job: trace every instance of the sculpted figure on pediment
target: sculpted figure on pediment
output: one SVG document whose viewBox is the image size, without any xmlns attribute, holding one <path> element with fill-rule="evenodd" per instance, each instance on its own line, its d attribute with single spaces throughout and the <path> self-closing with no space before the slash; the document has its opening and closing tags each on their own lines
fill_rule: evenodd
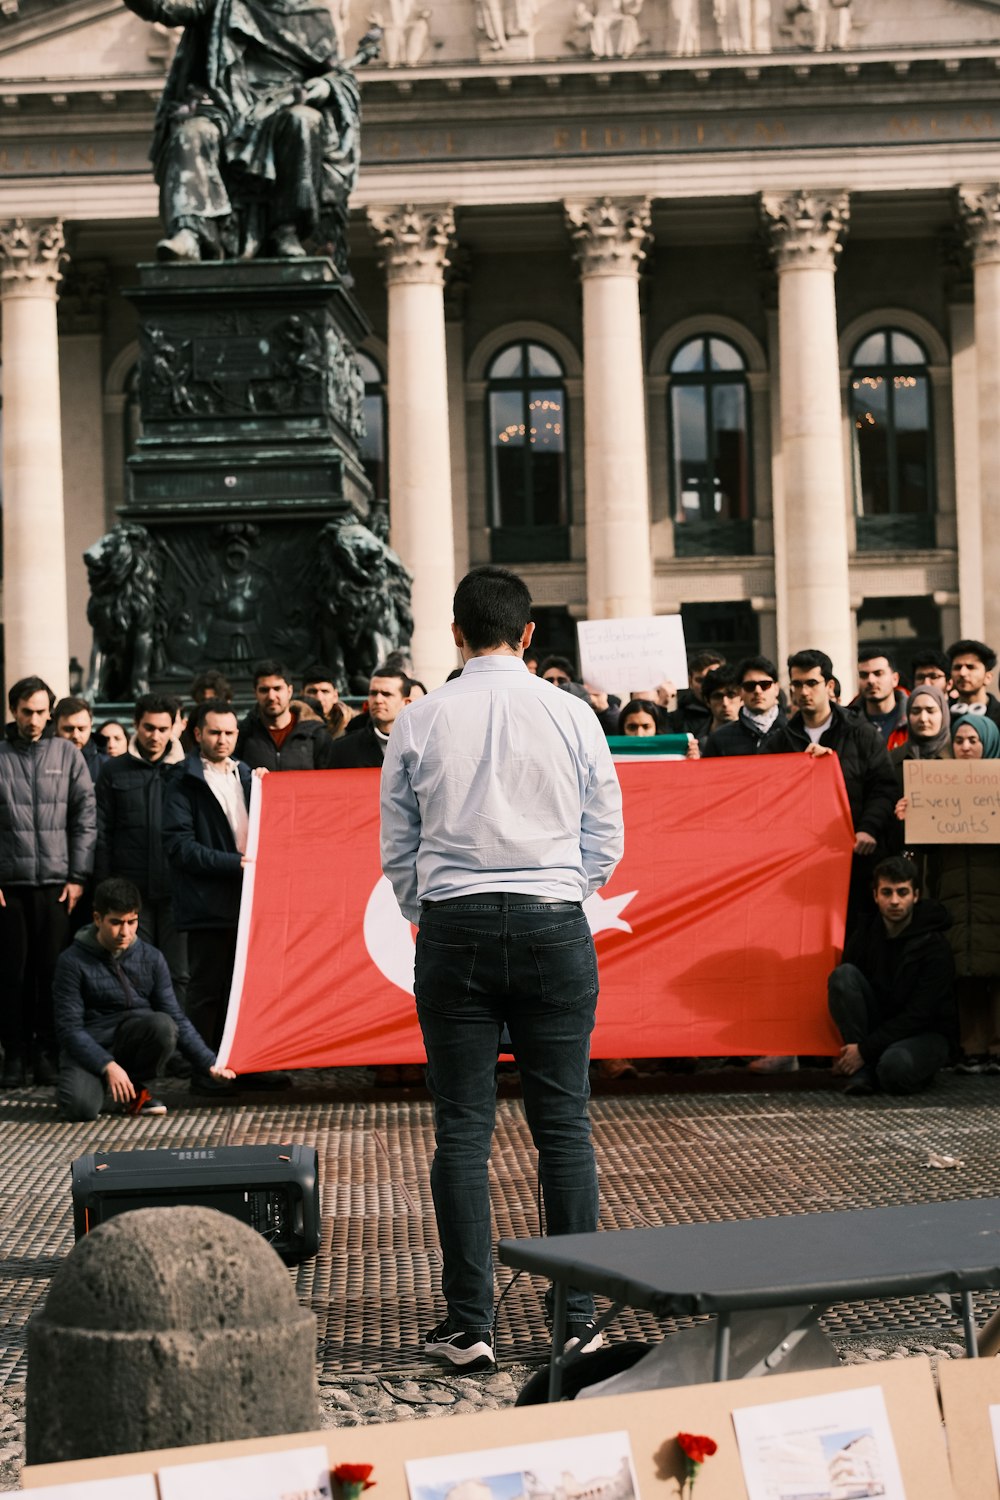
<svg viewBox="0 0 1000 1500">
<path fill-rule="evenodd" d="M 671 13 L 677 25 L 676 39 L 673 50 L 676 56 L 698 56 L 701 51 L 699 0 L 671 0 Z"/>
<path fill-rule="evenodd" d="M 791 39 L 793 45 L 816 51 L 847 49 L 852 43 L 855 21 L 853 10 L 854 0 L 786 0 L 786 20 L 782 28 Z"/>
<path fill-rule="evenodd" d="M 493 56 L 531 60 L 534 55 L 534 44 L 540 0 L 477 0 L 477 28 L 485 34 L 486 44 L 479 53 L 483 59 Z"/>
<path fill-rule="evenodd" d="M 386 62 L 390 67 L 415 66 L 423 59 L 429 44 L 431 11 L 416 0 L 389 0 L 388 10 L 372 12 L 372 21 L 384 30 L 383 42 Z"/>
<path fill-rule="evenodd" d="M 644 40 L 640 32 L 639 21 L 643 0 L 580 0 L 576 7 L 574 16 L 577 33 L 583 33 L 585 40 L 583 47 L 594 58 L 626 58 L 634 55 Z M 580 47 L 580 42 L 573 36 L 571 44 Z"/>
<path fill-rule="evenodd" d="M 162 27 L 184 27 L 158 109 L 152 151 L 166 235 L 157 248 L 160 258 L 170 260 L 250 258 L 262 253 L 291 258 L 306 255 L 305 241 L 312 240 L 346 269 L 347 201 L 359 170 L 360 94 L 351 68 L 378 52 L 377 36 L 369 34 L 350 63 L 342 60 L 334 17 L 327 0 L 125 0 L 125 4 L 142 18 Z M 346 25 L 346 0 L 339 0 L 341 24 Z"/>
<path fill-rule="evenodd" d="M 720 48 L 723 53 L 759 53 L 772 51 L 771 22 L 771 0 L 714 0 L 713 13 L 717 28 Z"/>
</svg>

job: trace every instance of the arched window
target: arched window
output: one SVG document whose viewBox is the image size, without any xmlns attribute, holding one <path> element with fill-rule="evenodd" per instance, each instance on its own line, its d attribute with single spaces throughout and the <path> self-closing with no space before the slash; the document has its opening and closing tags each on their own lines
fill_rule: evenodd
<svg viewBox="0 0 1000 1500">
<path fill-rule="evenodd" d="M 508 345 L 494 357 L 487 372 L 486 420 L 492 555 L 495 562 L 559 561 L 569 557 L 568 470 L 567 416 L 564 371 L 559 359 L 545 346 L 524 340 Z"/>
<path fill-rule="evenodd" d="M 752 480 L 750 456 L 748 393 L 744 357 L 730 341 L 713 335 L 691 338 L 676 351 L 669 366 L 671 461 L 676 553 L 682 555 L 746 554 L 752 551 Z"/>
<path fill-rule="evenodd" d="M 364 411 L 366 430 L 359 449 L 362 466 L 373 488 L 375 498 L 388 499 L 385 380 L 383 373 L 376 361 L 364 351 L 358 351 L 356 356 L 365 386 Z"/>
<path fill-rule="evenodd" d="M 926 351 L 914 336 L 892 327 L 868 334 L 855 348 L 851 362 L 850 409 L 854 433 L 853 467 L 858 549 L 869 550 L 898 546 L 923 547 L 934 546 L 934 489 L 930 389 Z"/>
<path fill-rule="evenodd" d="M 123 429 L 123 448 L 126 461 L 136 451 L 137 443 L 142 434 L 140 386 L 140 368 L 137 360 L 127 375 L 124 385 L 124 394 L 125 398 L 122 415 Z"/>
</svg>

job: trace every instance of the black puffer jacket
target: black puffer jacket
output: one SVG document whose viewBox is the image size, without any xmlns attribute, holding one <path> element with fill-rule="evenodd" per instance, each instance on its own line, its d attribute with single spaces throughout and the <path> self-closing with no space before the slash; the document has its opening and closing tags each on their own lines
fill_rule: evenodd
<svg viewBox="0 0 1000 1500">
<path fill-rule="evenodd" d="M 98 1075 L 112 1059 L 111 1047 L 117 1027 L 127 1014 L 156 1011 L 168 1015 L 178 1028 L 178 1049 L 198 1068 L 207 1072 L 216 1059 L 181 1011 L 173 991 L 166 962 L 159 950 L 137 938 L 117 959 L 101 946 L 92 925 L 78 932 L 72 944 L 58 959 L 52 986 L 58 1044 L 82 1067 Z"/>
<path fill-rule="evenodd" d="M 252 709 L 243 720 L 234 757 L 252 768 L 264 767 L 271 771 L 324 769 L 331 765 L 330 758 L 334 743 L 324 723 L 318 720 L 297 720 L 278 752 L 268 730 L 256 709 Z"/>
<path fill-rule="evenodd" d="M 958 1039 L 954 992 L 955 970 L 947 935 L 951 920 L 946 910 L 934 900 L 918 901 L 910 925 L 899 937 L 890 940 L 881 917 L 875 914 L 849 939 L 842 960 L 859 968 L 875 992 L 875 1026 L 859 1047 L 865 1062 L 871 1066 L 893 1042 L 924 1033 L 938 1033 L 954 1048 Z"/>
<path fill-rule="evenodd" d="M 15 724 L 9 724 L 0 746 L 0 890 L 6 885 L 84 884 L 93 867 L 96 832 L 95 798 L 90 773 L 79 749 L 68 740 L 49 736 L 33 742 L 21 737 Z"/>
<path fill-rule="evenodd" d="M 174 918 L 179 931 L 237 927 L 242 889 L 242 862 L 226 814 L 206 781 L 200 754 L 187 756 L 172 774 L 166 786 L 163 813 L 164 843 L 170 868 Z M 251 771 L 240 762 L 238 768 L 245 799 L 249 806 Z"/>
<path fill-rule="evenodd" d="M 703 758 L 710 758 L 753 755 L 761 752 L 786 722 L 785 715 L 779 710 L 777 717 L 765 734 L 761 732 L 742 708 L 736 721 L 719 726 L 707 739 L 702 748 Z"/>
<path fill-rule="evenodd" d="M 834 749 L 838 756 L 847 792 L 855 833 L 864 832 L 883 845 L 889 836 L 898 794 L 896 777 L 881 735 L 865 721 L 836 704 L 831 704 L 833 722 L 820 738 L 820 744 Z M 800 715 L 796 713 L 762 746 L 765 754 L 804 752 L 810 743 Z"/>
<path fill-rule="evenodd" d="M 102 769 L 96 788 L 98 826 L 95 877 L 98 882 L 112 875 L 131 879 L 146 900 L 161 900 L 171 894 L 170 872 L 163 843 L 163 804 L 165 781 L 175 766 L 184 759 L 180 746 L 172 741 L 164 755 L 156 762 L 149 762 L 139 754 L 133 737 L 127 754 L 109 759 Z"/>
<path fill-rule="evenodd" d="M 707 733 L 713 720 L 708 706 L 689 689 L 683 689 L 678 693 L 677 708 L 667 716 L 668 731 L 672 733 L 689 733 L 697 738 Z"/>
</svg>

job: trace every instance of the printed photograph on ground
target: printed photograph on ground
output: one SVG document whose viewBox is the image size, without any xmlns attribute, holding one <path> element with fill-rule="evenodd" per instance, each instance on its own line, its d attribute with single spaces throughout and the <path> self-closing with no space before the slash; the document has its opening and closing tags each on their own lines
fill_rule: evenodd
<svg viewBox="0 0 1000 1500">
<path fill-rule="evenodd" d="M 405 1464 L 410 1500 L 585 1500 L 639 1500 L 628 1433 L 619 1432 L 411 1461 Z"/>
<path fill-rule="evenodd" d="M 750 1500 L 904 1500 L 905 1494 L 882 1391 L 878 1386 L 735 1411 L 733 1419 Z"/>
</svg>

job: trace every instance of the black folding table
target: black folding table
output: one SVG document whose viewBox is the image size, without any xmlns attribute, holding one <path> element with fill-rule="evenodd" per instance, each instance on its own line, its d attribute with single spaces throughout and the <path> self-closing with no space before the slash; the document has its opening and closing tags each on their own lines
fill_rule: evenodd
<svg viewBox="0 0 1000 1500">
<path fill-rule="evenodd" d="M 972 1292 L 1000 1287 L 1000 1197 L 842 1212 L 814 1213 L 499 1242 L 499 1257 L 506 1265 L 552 1279 L 554 1292 L 549 1400 L 559 1399 L 562 1370 L 573 1357 L 564 1355 L 567 1288 L 572 1286 L 608 1297 L 612 1305 L 597 1321 L 602 1330 L 625 1305 L 643 1309 L 659 1317 L 708 1312 L 718 1315 L 713 1379 L 728 1378 L 730 1319 L 735 1311 L 809 1305 L 810 1312 L 797 1328 L 811 1325 L 832 1302 L 935 1293 L 960 1298 L 967 1354 L 977 1356 Z"/>
</svg>

